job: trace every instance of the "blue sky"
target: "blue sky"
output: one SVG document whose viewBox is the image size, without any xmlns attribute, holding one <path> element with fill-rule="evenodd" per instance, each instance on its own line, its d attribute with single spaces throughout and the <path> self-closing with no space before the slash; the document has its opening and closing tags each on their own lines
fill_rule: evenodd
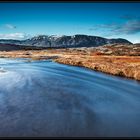
<svg viewBox="0 0 140 140">
<path fill-rule="evenodd" d="M 100 36 L 108 38 L 124 38 L 129 40 L 133 42 L 140 42 L 140 3 L 0 3 L 0 38 L 23 39 L 37 35 L 43 34 L 50 35 L 65 35 L 84 34 L 91 35 Z"/>
</svg>

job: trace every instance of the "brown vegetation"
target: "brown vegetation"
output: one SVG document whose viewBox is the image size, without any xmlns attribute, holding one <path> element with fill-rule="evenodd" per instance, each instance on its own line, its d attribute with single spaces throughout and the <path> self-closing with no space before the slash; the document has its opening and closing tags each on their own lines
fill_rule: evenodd
<svg viewBox="0 0 140 140">
<path fill-rule="evenodd" d="M 25 58 L 31 58 L 32 60 L 51 59 L 52 59 L 57 62 L 76 66 L 81 66 L 89 68 L 95 70 L 119 76 L 124 76 L 130 78 L 137 79 L 135 80 L 140 80 L 140 47 L 138 44 L 137 46 L 133 45 L 108 45 L 110 46 L 105 46 L 97 48 L 79 48 L 63 49 L 59 49 L 39 50 L 30 50 L 20 51 L 4 52 L 0 52 L 0 57 Z"/>
</svg>

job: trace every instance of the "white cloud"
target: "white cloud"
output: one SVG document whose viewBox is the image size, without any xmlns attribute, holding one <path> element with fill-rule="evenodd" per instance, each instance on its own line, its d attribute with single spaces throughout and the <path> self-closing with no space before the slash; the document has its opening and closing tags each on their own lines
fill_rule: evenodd
<svg viewBox="0 0 140 140">
<path fill-rule="evenodd" d="M 134 40 L 133 39 L 133 43 L 140 43 L 140 40 L 136 40 L 138 39 Z"/>
<path fill-rule="evenodd" d="M 17 27 L 11 24 L 5 24 L 5 27 L 9 29 L 15 29 Z"/>
<path fill-rule="evenodd" d="M 122 23 L 117 23 L 103 24 L 99 24 L 94 26 L 94 27 L 89 29 L 90 31 L 99 30 L 97 31 L 102 30 L 100 31 L 105 32 L 109 35 L 119 35 L 123 34 L 124 35 L 128 35 L 135 34 L 140 32 L 140 19 L 130 19 L 132 20 L 128 20 Z"/>
<path fill-rule="evenodd" d="M 22 40 L 26 39 L 30 37 L 31 36 L 24 33 L 11 33 L 9 34 L 0 34 L 0 39 L 11 39 Z"/>
</svg>

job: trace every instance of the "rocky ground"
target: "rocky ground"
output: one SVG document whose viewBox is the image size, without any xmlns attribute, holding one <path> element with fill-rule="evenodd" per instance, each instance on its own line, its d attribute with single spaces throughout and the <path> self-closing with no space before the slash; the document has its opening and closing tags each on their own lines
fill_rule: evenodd
<svg viewBox="0 0 140 140">
<path fill-rule="evenodd" d="M 113 44 L 111 45 L 107 45 L 95 48 L 95 47 L 86 48 L 86 47 L 81 48 L 77 48 L 57 49 L 37 50 L 35 50 L 9 51 L 10 52 L 2 51 L 0 53 L 0 57 L 3 58 L 31 58 L 30 60 L 52 59 L 57 62 L 60 63 L 78 66 L 81 66 L 89 68 L 95 70 L 100 71 L 111 74 L 131 78 L 138 80 L 140 80 L 140 44 L 132 45 L 127 45 L 123 44 L 119 45 L 117 44 Z"/>
</svg>

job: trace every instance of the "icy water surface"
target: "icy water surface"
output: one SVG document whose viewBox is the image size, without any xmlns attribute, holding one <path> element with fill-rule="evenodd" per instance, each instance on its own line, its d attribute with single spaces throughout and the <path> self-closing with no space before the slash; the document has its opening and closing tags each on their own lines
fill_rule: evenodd
<svg viewBox="0 0 140 140">
<path fill-rule="evenodd" d="M 76 136 L 85 137 L 93 137 L 129 136 L 140 136 L 140 83 L 133 80 L 113 76 L 78 67 L 64 65 L 49 61 L 35 61 L 30 63 L 26 60 L 18 59 L 17 60 L 11 59 L 0 59 L 0 136 L 25 136 L 32 137 L 37 136 L 42 137 L 46 136 L 76 137 Z"/>
</svg>

